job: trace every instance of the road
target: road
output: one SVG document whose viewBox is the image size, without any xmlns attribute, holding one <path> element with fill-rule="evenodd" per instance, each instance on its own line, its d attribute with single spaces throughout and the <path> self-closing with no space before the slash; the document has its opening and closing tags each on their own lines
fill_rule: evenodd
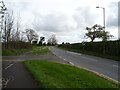
<svg viewBox="0 0 120 90">
<path fill-rule="evenodd" d="M 25 53 L 25 54 L 18 56 L 3 56 L 2 59 L 2 76 L 3 88 L 38 88 L 38 85 L 37 87 L 36 83 L 31 76 L 26 70 L 22 63 L 22 61 L 27 60 L 42 60 L 40 59 L 44 60 L 47 60 L 55 62 L 63 63 L 67 63 L 67 62 L 57 57 L 51 53 L 50 53 L 43 55 L 32 55 L 29 53 Z"/>
<path fill-rule="evenodd" d="M 113 60 L 105 59 L 93 56 L 85 55 L 78 53 L 71 52 L 56 48 L 57 47 L 49 47 L 49 49 L 53 52 L 43 55 L 31 55 L 30 53 L 26 53 L 19 56 L 3 56 L 2 59 L 2 76 L 3 88 L 38 88 L 35 81 L 33 79 L 30 75 L 26 70 L 22 63 L 22 61 L 27 60 L 37 59 L 38 60 L 47 60 L 49 61 L 62 63 L 74 65 L 78 67 L 80 67 L 94 71 L 100 74 L 104 75 L 113 79 L 117 81 L 118 79 L 118 62 Z"/>
<path fill-rule="evenodd" d="M 87 55 L 82 54 L 68 51 L 56 48 L 57 47 L 49 47 L 49 48 L 53 53 L 54 54 L 60 58 L 68 62 L 72 65 L 74 65 L 78 67 L 81 67 L 96 73 L 99 74 L 100 74 L 100 75 L 113 80 L 116 81 L 118 81 L 118 67 L 119 69 L 118 65 L 118 61 L 115 61 L 111 60 L 98 57 Z"/>
</svg>

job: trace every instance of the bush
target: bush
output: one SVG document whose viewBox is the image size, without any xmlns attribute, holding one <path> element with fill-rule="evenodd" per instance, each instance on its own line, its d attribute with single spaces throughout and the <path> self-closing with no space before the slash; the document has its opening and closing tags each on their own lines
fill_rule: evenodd
<svg viewBox="0 0 120 90">
<path fill-rule="evenodd" d="M 100 42 L 85 42 L 84 44 L 82 43 L 68 44 L 62 44 L 58 46 L 60 47 L 72 50 L 77 50 L 78 52 L 81 51 L 88 51 L 98 53 L 104 55 L 116 56 L 116 57 L 120 58 L 119 54 L 120 56 L 120 40 L 116 40 L 118 41 L 114 41 Z"/>
</svg>

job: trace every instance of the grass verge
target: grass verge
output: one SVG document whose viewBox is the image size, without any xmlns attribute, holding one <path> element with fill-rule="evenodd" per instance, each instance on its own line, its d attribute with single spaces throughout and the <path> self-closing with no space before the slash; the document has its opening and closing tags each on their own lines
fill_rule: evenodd
<svg viewBox="0 0 120 90">
<path fill-rule="evenodd" d="M 2 50 L 2 56 L 9 56 L 14 55 L 18 55 L 25 52 L 29 51 L 29 49 L 5 49 L 7 50 Z"/>
<path fill-rule="evenodd" d="M 117 85 L 112 82 L 107 80 L 92 73 L 83 69 L 82 69 L 72 66 L 64 64 L 57 63 L 53 62 L 49 62 L 44 60 L 45 61 L 39 60 L 41 61 L 35 60 L 30 60 L 28 61 L 24 61 L 23 63 L 26 67 L 28 71 L 32 74 L 33 78 L 37 81 L 39 87 L 42 88 L 117 88 Z"/>
<path fill-rule="evenodd" d="M 32 52 L 33 55 L 46 54 L 49 52 L 50 52 L 48 48 L 49 47 L 40 46 L 42 47 L 38 46 L 40 47 L 33 47 Z"/>
</svg>

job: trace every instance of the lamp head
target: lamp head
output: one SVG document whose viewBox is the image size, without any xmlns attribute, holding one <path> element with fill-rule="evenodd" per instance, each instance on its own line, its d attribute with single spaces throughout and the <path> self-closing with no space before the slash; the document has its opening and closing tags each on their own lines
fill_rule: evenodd
<svg viewBox="0 0 120 90">
<path fill-rule="evenodd" d="M 98 8 L 99 8 L 99 6 L 95 7 Z"/>
</svg>

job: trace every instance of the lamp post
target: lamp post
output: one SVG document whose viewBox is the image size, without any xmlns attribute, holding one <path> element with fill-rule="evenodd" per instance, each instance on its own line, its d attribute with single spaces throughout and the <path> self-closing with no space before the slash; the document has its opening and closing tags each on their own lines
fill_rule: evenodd
<svg viewBox="0 0 120 90">
<path fill-rule="evenodd" d="M 105 8 L 103 7 L 96 6 L 98 7 L 95 8 L 99 8 L 103 9 L 103 20 L 104 30 L 105 32 L 105 27 L 106 29 L 105 24 Z M 106 46 L 104 41 L 103 49 L 103 53 L 104 55 L 106 51 L 105 48 Z"/>
<path fill-rule="evenodd" d="M 96 8 L 100 8 L 103 9 L 103 19 L 104 31 L 106 27 L 105 26 L 105 9 L 106 8 L 97 6 Z"/>
</svg>

